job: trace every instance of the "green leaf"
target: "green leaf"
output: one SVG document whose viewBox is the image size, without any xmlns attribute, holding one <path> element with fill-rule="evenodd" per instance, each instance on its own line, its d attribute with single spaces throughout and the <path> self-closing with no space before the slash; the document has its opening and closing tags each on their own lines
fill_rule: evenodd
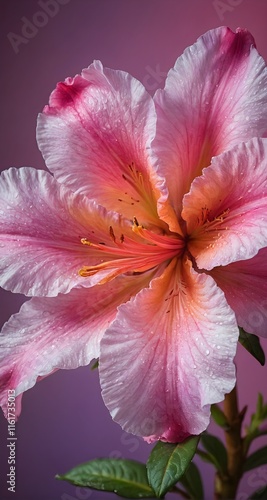
<svg viewBox="0 0 267 500">
<path fill-rule="evenodd" d="M 267 446 L 264 447 L 259 449 L 248 457 L 245 462 L 243 468 L 243 472 L 246 472 L 254 468 L 258 467 L 262 465 L 267 464 Z"/>
<path fill-rule="evenodd" d="M 239 341 L 246 350 L 263 366 L 264 366 L 265 362 L 265 355 L 263 350 L 261 346 L 259 338 L 256 335 L 247 333 L 243 328 L 239 327 Z"/>
<path fill-rule="evenodd" d="M 256 408 L 256 412 L 251 415 L 251 419 L 250 424 L 246 429 L 246 434 L 243 445 L 245 454 L 247 454 L 249 448 L 252 441 L 258 437 L 267 433 L 266 429 L 260 429 L 261 424 L 267 419 L 267 404 L 264 404 L 263 397 L 259 392 L 258 396 Z"/>
<path fill-rule="evenodd" d="M 79 465 L 64 475 L 59 475 L 55 477 L 61 480 L 65 480 L 79 487 L 85 487 L 98 490 L 113 492 L 124 498 L 155 498 L 155 493 L 149 485 L 147 478 L 147 473 L 145 464 L 130 460 L 122 459 L 96 459 Z"/>
<path fill-rule="evenodd" d="M 99 365 L 99 360 L 97 359 L 90 367 L 92 371 L 98 369 Z"/>
<path fill-rule="evenodd" d="M 204 447 L 208 453 L 209 458 L 211 463 L 216 467 L 216 469 L 222 472 L 227 472 L 227 453 L 224 445 L 220 439 L 212 435 L 205 432 L 201 437 L 201 442 Z"/>
<path fill-rule="evenodd" d="M 245 436 L 243 444 L 244 453 L 245 455 L 247 454 L 252 441 L 262 436 L 267 435 L 267 430 L 265 429 L 261 430 L 257 429 L 250 433 L 246 435 L 248 436 Z"/>
<path fill-rule="evenodd" d="M 225 416 L 223 412 L 219 406 L 215 404 L 214 403 L 211 407 L 211 415 L 214 420 L 216 423 L 216 424 L 225 429 L 229 429 L 229 425 Z"/>
<path fill-rule="evenodd" d="M 267 496 L 267 485 L 262 488 L 261 488 L 252 494 L 253 495 L 249 497 L 249 500 L 266 500 Z"/>
<path fill-rule="evenodd" d="M 172 486 L 178 482 L 185 472 L 196 451 L 199 439 L 199 436 L 193 436 L 188 438 L 180 444 L 164 443 L 159 441 L 154 448 L 151 453 L 147 463 L 148 479 L 158 498 L 162 497 L 167 492 L 170 490 Z"/>
<path fill-rule="evenodd" d="M 203 485 L 199 471 L 196 465 L 192 462 L 191 462 L 188 468 L 185 473 L 180 480 L 181 483 L 189 494 L 190 494 L 191 499 L 202 500 L 204 499 Z"/>
<path fill-rule="evenodd" d="M 199 457 L 205 462 L 210 463 L 214 465 L 214 461 L 213 460 L 208 453 L 205 452 L 199 449 L 198 448 L 197 452 L 196 452 Z"/>
<path fill-rule="evenodd" d="M 261 416 L 263 408 L 263 397 L 261 393 L 259 393 L 258 396 L 256 407 L 256 414 L 257 416 Z"/>
<path fill-rule="evenodd" d="M 256 408 L 256 412 L 251 416 L 251 421 L 249 426 L 247 430 L 249 432 L 247 433 L 252 433 L 257 430 L 258 430 L 258 428 L 264 420 L 265 420 L 266 416 L 267 405 L 264 405 L 263 401 L 263 397 L 261 393 L 259 393 L 258 396 Z"/>
</svg>

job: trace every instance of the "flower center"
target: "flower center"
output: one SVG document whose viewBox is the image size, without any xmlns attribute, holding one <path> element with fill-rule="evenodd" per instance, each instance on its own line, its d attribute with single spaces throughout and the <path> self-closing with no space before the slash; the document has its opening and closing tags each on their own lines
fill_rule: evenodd
<svg viewBox="0 0 267 500">
<path fill-rule="evenodd" d="M 109 228 L 109 236 L 112 244 L 98 243 L 90 241 L 86 238 L 81 238 L 81 243 L 88 246 L 96 251 L 102 258 L 102 262 L 96 265 L 84 266 L 80 269 L 79 274 L 84 277 L 90 277 L 101 271 L 105 271 L 104 278 L 100 279 L 99 284 L 102 284 L 113 279 L 120 274 L 129 273 L 137 273 L 144 272 L 157 266 L 163 262 L 169 262 L 172 258 L 181 256 L 185 247 L 185 242 L 183 238 L 176 234 L 166 235 L 162 234 L 158 234 L 141 226 L 134 216 L 132 230 L 135 236 L 133 238 L 128 235 L 121 234 L 117 237 L 111 225 Z"/>
</svg>

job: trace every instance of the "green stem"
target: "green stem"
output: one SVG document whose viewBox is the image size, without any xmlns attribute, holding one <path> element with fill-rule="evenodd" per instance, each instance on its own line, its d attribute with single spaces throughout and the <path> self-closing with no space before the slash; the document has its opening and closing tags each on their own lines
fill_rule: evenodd
<svg viewBox="0 0 267 500">
<path fill-rule="evenodd" d="M 241 480 L 244 457 L 243 452 L 243 441 L 241 435 L 241 428 L 244 415 L 239 412 L 238 405 L 237 388 L 235 387 L 230 393 L 226 395 L 224 402 L 224 413 L 226 417 L 228 425 L 227 429 L 225 431 L 225 436 L 228 462 L 227 463 L 227 474 L 223 475 L 217 471 L 215 483 L 215 500 L 231 500 L 236 498 L 236 494 L 240 479 Z"/>
</svg>

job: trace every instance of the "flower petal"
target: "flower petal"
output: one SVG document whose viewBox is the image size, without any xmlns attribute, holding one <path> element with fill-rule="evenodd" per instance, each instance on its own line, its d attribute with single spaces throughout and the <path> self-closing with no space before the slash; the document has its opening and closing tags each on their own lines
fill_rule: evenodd
<svg viewBox="0 0 267 500">
<path fill-rule="evenodd" d="M 4 326 L 0 335 L 1 354 L 0 359 L 0 377 L 1 383 L 0 404 L 5 410 L 7 389 L 15 389 L 17 396 L 32 387 L 38 379 L 42 378 L 61 368 L 68 369 L 86 365 L 94 358 L 99 358 L 99 346 L 100 340 L 105 330 L 116 316 L 118 305 L 128 300 L 142 288 L 148 285 L 153 273 L 146 273 L 138 276 L 125 276 L 103 286 L 98 286 L 88 289 L 82 288 L 73 290 L 68 294 L 50 298 L 34 298 L 24 303 L 18 314 L 13 315 Z"/>
<path fill-rule="evenodd" d="M 211 158 L 230 148 L 241 141 L 246 141 L 257 136 L 266 136 L 267 128 L 267 70 L 264 62 L 256 50 L 253 37 L 246 30 L 238 29 L 235 34 L 228 28 L 222 27 L 210 31 L 202 36 L 178 58 L 173 69 L 169 72 L 164 90 L 158 90 L 155 96 L 155 102 L 158 119 L 156 138 L 151 145 L 157 156 L 154 161 L 158 168 L 159 174 L 166 178 L 170 196 L 170 203 L 179 216 L 182 197 L 188 191 L 193 178 L 201 174 L 202 169 L 210 164 Z M 166 203 L 159 210 L 160 216 L 168 222 Z"/>
<path fill-rule="evenodd" d="M 49 173 L 26 167 L 19 169 L 12 168 L 7 171 L 2 172 L 0 179 L 0 286 L 12 291 L 29 295 L 56 296 L 59 292 L 66 293 L 74 286 L 90 286 L 96 283 L 106 276 L 107 271 L 99 272 L 97 276 L 86 279 L 79 275 L 79 270 L 85 265 L 97 265 L 103 262 L 103 248 L 107 245 L 113 246 L 112 250 L 116 258 L 119 251 L 110 234 L 110 226 L 116 235 L 129 235 L 131 239 L 136 238 L 132 230 L 132 224 L 98 206 L 81 195 L 72 193 L 59 184 Z M 82 238 L 89 238 L 94 245 L 90 247 L 81 243 Z"/>
<path fill-rule="evenodd" d="M 204 170 L 202 175 L 194 180 L 189 194 L 184 196 L 184 207 L 182 215 L 186 221 L 190 238 L 188 246 L 190 251 L 195 258 L 199 268 L 210 269 L 216 266 L 228 264 L 235 261 L 248 259 L 256 255 L 259 249 L 267 245 L 267 139 L 254 139 L 246 143 L 242 143 L 231 150 L 217 157 L 213 158 L 212 165 Z"/>
<path fill-rule="evenodd" d="M 195 273 L 188 260 L 182 268 L 181 261 L 173 260 L 161 277 L 153 280 L 150 288 L 142 291 L 128 303 L 120 307 L 116 319 L 103 336 L 100 347 L 100 376 L 104 400 L 113 417 L 125 430 L 146 437 L 150 442 L 158 439 L 174 442 L 182 441 L 188 434 L 198 434 L 206 428 L 209 422 L 209 405 L 222 400 L 225 393 L 233 388 L 235 381 L 235 370 L 233 362 L 238 336 L 238 330 L 235 318 L 222 293 L 210 276 Z"/>
<path fill-rule="evenodd" d="M 157 190 L 151 184 L 147 150 L 154 135 L 156 117 L 153 101 L 140 82 L 124 72 L 104 69 L 99 61 L 95 62 L 82 72 L 82 76 L 66 79 L 64 83 L 59 83 L 50 98 L 50 102 L 38 119 L 37 136 L 38 143 L 48 167 L 55 175 L 58 180 L 72 189 L 84 194 L 111 210 L 117 211 L 132 219 L 134 215 L 142 222 L 146 221 L 158 222 L 155 197 Z"/>
<path fill-rule="evenodd" d="M 246 331 L 260 336 L 267 337 L 267 247 L 260 250 L 258 254 L 251 259 L 232 263 L 227 266 L 214 268 L 210 273 L 218 285 L 224 292 L 228 303 L 236 314 L 238 324 Z"/>
</svg>

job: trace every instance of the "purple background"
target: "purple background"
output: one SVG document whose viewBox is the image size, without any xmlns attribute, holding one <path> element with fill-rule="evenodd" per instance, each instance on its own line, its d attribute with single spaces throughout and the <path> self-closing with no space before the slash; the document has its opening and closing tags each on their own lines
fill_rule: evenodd
<svg viewBox="0 0 267 500">
<path fill-rule="evenodd" d="M 58 81 L 78 73 L 95 59 L 99 59 L 108 67 L 126 70 L 141 80 L 151 92 L 163 85 L 165 73 L 174 63 L 178 55 L 200 35 L 211 28 L 225 24 L 234 29 L 239 26 L 248 28 L 254 35 L 260 52 L 267 60 L 267 0 L 222 0 L 225 10 L 220 16 L 216 8 L 217 2 L 209 0 L 58 0 L 58 10 L 53 17 L 35 14 L 44 11 L 37 0 L 1 0 L 0 6 L 2 79 L 1 84 L 1 137 L 3 146 L 1 154 L 1 170 L 13 166 L 31 166 L 45 168 L 35 140 L 36 115 L 47 102 L 50 93 Z M 31 500 L 77 500 L 119 498 L 114 495 L 77 489 L 65 483 L 53 480 L 55 473 L 63 473 L 79 463 L 93 458 L 107 456 L 120 456 L 144 461 L 149 453 L 150 447 L 137 438 L 124 433 L 118 425 L 113 423 L 101 399 L 97 371 L 91 372 L 87 367 L 73 371 L 58 372 L 37 385 L 24 396 L 22 414 L 17 425 L 17 461 L 16 494 L 8 493 L 6 484 L 7 462 L 7 427 L 5 419 L 0 414 L 1 448 L 1 478 L 0 499 Z M 249 414 L 254 409 L 257 390 L 261 391 L 267 400 L 266 371 L 240 347 L 237 360 L 241 405 L 250 404 Z M 246 475 L 240 487 L 238 500 L 245 500 L 250 492 L 267 483 L 267 471 L 264 467 Z M 19 43 L 16 54 L 7 36 L 11 32 L 21 35 L 23 17 L 43 25 L 26 44 Z M 20 307 L 23 297 L 0 290 L 1 310 L 1 325 Z M 213 470 L 205 464 L 202 469 L 205 476 L 206 500 L 212 499 Z M 262 343 L 267 353 L 267 340 Z"/>
</svg>

